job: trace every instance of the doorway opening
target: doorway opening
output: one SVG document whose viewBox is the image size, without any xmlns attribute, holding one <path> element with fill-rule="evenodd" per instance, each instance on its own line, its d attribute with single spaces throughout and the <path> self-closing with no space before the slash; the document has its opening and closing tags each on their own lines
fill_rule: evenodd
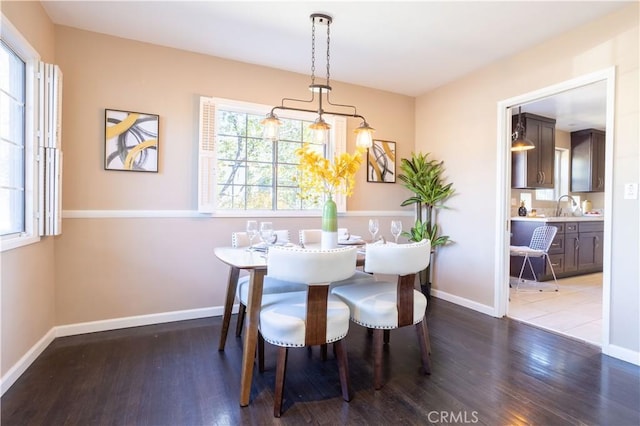
<svg viewBox="0 0 640 426">
<path fill-rule="evenodd" d="M 605 107 L 604 128 L 613 130 L 615 73 L 614 67 L 502 101 L 498 102 L 498 159 L 497 163 L 498 183 L 498 199 L 496 235 L 496 259 L 495 306 L 496 316 L 501 317 L 507 314 L 509 309 L 509 295 L 510 263 L 509 248 L 511 236 L 511 222 L 513 198 L 511 187 L 511 153 L 510 149 L 512 129 L 512 113 L 514 108 L 530 106 L 535 114 L 537 107 L 548 107 L 549 101 L 559 96 L 565 96 L 573 91 L 578 91 L 597 86 L 604 90 Z M 609 344 L 609 325 L 610 321 L 609 302 L 610 297 L 611 233 L 611 213 L 612 199 L 612 188 L 613 136 L 610 130 L 605 137 L 605 185 L 602 202 L 604 215 L 603 262 L 603 272 L 592 279 L 602 281 L 602 308 L 601 313 L 602 321 L 601 348 L 606 354 Z M 556 111 L 557 117 L 563 113 Z"/>
</svg>

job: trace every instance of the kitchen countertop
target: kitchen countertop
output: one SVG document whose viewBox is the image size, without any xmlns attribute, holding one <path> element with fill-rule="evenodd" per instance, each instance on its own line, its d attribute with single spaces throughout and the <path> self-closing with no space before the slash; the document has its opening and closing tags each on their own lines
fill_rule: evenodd
<svg viewBox="0 0 640 426">
<path fill-rule="evenodd" d="M 585 215 L 583 216 L 573 216 L 551 217 L 542 216 L 528 217 L 530 216 L 525 217 L 517 216 L 511 217 L 511 220 L 518 221 L 545 222 L 572 222 L 595 221 L 604 221 L 604 215 Z"/>
</svg>

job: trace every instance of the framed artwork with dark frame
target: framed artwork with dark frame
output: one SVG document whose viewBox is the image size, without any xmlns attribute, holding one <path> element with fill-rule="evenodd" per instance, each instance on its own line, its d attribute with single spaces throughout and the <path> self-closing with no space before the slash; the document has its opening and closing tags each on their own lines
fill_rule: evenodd
<svg viewBox="0 0 640 426">
<path fill-rule="evenodd" d="M 392 141 L 378 140 L 373 140 L 373 146 L 367 149 L 367 182 L 396 183 L 396 169 L 395 165 L 396 151 L 396 143 Z"/>
<path fill-rule="evenodd" d="M 105 109 L 105 170 L 149 172 L 158 172 L 158 144 L 159 116 L 154 114 Z"/>
</svg>

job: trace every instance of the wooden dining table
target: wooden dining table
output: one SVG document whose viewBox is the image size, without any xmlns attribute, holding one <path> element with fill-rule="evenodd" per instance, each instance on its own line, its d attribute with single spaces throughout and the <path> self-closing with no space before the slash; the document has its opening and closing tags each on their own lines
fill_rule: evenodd
<svg viewBox="0 0 640 426">
<path fill-rule="evenodd" d="M 215 256 L 230 267 L 227 285 L 223 323 L 218 350 L 224 351 L 231 313 L 230 308 L 235 300 L 237 283 L 240 271 L 244 270 L 248 271 L 250 276 L 249 280 L 248 299 L 246 309 L 241 376 L 240 395 L 240 406 L 244 407 L 249 405 L 255 354 L 257 346 L 259 317 L 262 300 L 264 278 L 267 271 L 267 262 L 263 252 L 255 251 L 250 251 L 245 248 L 223 247 L 216 247 L 214 251 Z M 361 267 L 364 263 L 364 256 L 358 255 L 356 265 Z"/>
<path fill-rule="evenodd" d="M 250 275 L 246 310 L 242 365 L 241 374 L 240 399 L 240 406 L 247 406 L 250 401 L 250 394 L 255 356 L 258 338 L 258 325 L 263 289 L 264 277 L 267 269 L 266 260 L 263 253 L 256 251 L 249 251 L 245 248 L 219 247 L 214 249 L 215 256 L 224 263 L 230 266 L 229 278 L 227 283 L 226 300 L 225 306 L 232 306 L 235 298 L 237 281 L 241 270 L 247 270 Z M 223 352 L 230 321 L 231 309 L 225 309 L 223 324 L 228 329 L 222 331 L 218 350 Z"/>
</svg>

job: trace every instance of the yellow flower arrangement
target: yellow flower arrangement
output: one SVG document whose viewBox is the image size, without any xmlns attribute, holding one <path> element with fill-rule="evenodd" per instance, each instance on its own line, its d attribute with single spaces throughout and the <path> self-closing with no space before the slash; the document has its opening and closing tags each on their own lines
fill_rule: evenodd
<svg viewBox="0 0 640 426">
<path fill-rule="evenodd" d="M 308 143 L 294 153 L 298 156 L 300 162 L 298 167 L 300 171 L 299 184 L 302 198 L 318 201 L 323 194 L 330 200 L 336 192 L 348 196 L 352 195 L 355 184 L 355 175 L 360 166 L 365 149 L 358 147 L 353 154 L 346 152 L 335 156 L 332 162 L 319 152 L 313 149 Z"/>
</svg>

